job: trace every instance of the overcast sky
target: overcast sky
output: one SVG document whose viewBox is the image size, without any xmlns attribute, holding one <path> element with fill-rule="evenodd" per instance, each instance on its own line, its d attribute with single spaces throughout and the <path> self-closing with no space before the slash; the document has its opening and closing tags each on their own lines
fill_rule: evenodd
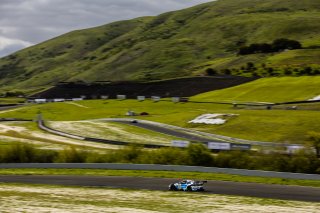
<svg viewBox="0 0 320 213">
<path fill-rule="evenodd" d="M 213 0 L 0 0 L 0 57 L 7 55 L 21 49 L 52 38 L 72 30 L 92 27 L 101 25 L 115 21 L 128 19 L 143 16 L 157 15 L 161 13 L 185 8 Z"/>
</svg>

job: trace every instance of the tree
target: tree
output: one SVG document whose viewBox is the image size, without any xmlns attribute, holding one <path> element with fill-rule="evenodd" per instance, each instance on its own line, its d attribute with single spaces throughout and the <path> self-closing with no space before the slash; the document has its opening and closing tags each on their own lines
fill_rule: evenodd
<svg viewBox="0 0 320 213">
<path fill-rule="evenodd" d="M 283 38 L 279 38 L 281 39 L 276 39 L 272 44 L 272 48 L 274 52 L 281 51 L 288 49 L 290 50 L 297 49 L 301 49 L 302 47 L 301 43 L 297 41 Z"/>
<path fill-rule="evenodd" d="M 255 66 L 253 62 L 248 62 L 247 65 L 247 70 L 253 70 Z"/>
<path fill-rule="evenodd" d="M 308 133 L 308 137 L 311 143 L 312 147 L 316 150 L 316 154 L 319 159 L 320 157 L 320 133 L 318 132 L 312 131 Z"/>
<path fill-rule="evenodd" d="M 222 70 L 223 74 L 226 75 L 231 75 L 231 70 L 227 68 L 227 69 Z"/>
<path fill-rule="evenodd" d="M 212 165 L 213 161 L 213 157 L 208 149 L 202 144 L 190 144 L 187 150 L 189 159 L 190 161 L 190 165 L 199 166 L 208 166 Z"/>
<path fill-rule="evenodd" d="M 217 71 L 215 69 L 211 68 L 207 68 L 206 70 L 206 74 L 209 76 L 212 76 L 217 75 Z"/>
<path fill-rule="evenodd" d="M 302 47 L 301 43 L 297 41 L 283 38 L 278 39 L 274 40 L 272 44 L 264 43 L 256 43 L 252 44 L 249 46 L 243 46 L 239 48 L 239 50 L 238 54 L 240 55 L 244 55 L 260 53 L 269 53 L 282 51 L 288 49 L 292 50 L 295 49 L 301 49 Z"/>
<path fill-rule="evenodd" d="M 252 52 L 250 48 L 246 46 L 242 46 L 244 47 L 240 47 L 238 54 L 241 55 L 245 55 L 252 54 Z"/>
</svg>

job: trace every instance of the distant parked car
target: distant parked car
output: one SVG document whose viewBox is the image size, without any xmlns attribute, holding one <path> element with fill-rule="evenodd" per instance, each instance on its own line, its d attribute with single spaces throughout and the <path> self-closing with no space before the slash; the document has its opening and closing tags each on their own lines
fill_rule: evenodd
<svg viewBox="0 0 320 213">
<path fill-rule="evenodd" d="M 207 183 L 207 181 L 203 181 L 187 180 L 182 180 L 182 181 L 175 183 L 170 184 L 169 186 L 169 190 L 174 191 L 204 191 L 204 186 L 203 188 L 204 183 Z"/>
<path fill-rule="evenodd" d="M 131 123 L 138 123 L 138 121 L 136 120 L 132 120 Z"/>
</svg>

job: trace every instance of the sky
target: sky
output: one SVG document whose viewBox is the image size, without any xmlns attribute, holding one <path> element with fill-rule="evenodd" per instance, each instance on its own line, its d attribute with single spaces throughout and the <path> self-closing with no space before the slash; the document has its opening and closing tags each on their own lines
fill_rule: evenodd
<svg viewBox="0 0 320 213">
<path fill-rule="evenodd" d="M 119 20 L 125 20 L 143 16 L 154 16 L 166 12 L 186 8 L 213 0 L 0 0 L 0 58 L 16 51 L 41 42 L 76 29 L 83 29 L 102 25 Z"/>
</svg>

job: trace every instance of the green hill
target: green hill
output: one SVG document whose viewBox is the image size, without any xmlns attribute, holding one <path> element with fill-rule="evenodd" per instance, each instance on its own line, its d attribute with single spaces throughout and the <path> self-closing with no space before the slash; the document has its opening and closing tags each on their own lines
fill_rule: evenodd
<svg viewBox="0 0 320 213">
<path fill-rule="evenodd" d="M 219 0 L 183 10 L 163 14 L 156 17 L 144 17 L 126 21 L 121 21 L 90 29 L 75 31 L 18 52 L 0 60 L 0 85 L 2 90 L 23 89 L 31 90 L 45 88 L 60 81 L 85 81 L 110 80 L 115 81 L 122 80 L 139 80 L 146 81 L 185 76 L 201 75 L 209 68 L 221 70 L 228 68 L 232 74 L 249 76 L 253 74 L 265 76 L 274 75 L 298 75 L 301 69 L 319 70 L 320 64 L 320 2 L 312 0 Z M 240 46 L 255 43 L 270 43 L 277 38 L 286 38 L 300 41 L 305 49 L 287 51 L 279 53 L 236 56 Z M 248 62 L 252 62 L 256 65 L 253 70 L 246 71 L 245 67 Z M 273 72 L 269 72 L 271 67 Z"/>
<path fill-rule="evenodd" d="M 316 96 L 320 95 L 320 76 L 313 77 L 307 76 L 301 77 L 281 77 L 265 78 L 261 79 L 238 86 L 220 90 L 205 93 L 192 97 L 192 100 L 197 101 L 236 101 L 269 102 L 284 102 L 308 100 Z"/>
</svg>

